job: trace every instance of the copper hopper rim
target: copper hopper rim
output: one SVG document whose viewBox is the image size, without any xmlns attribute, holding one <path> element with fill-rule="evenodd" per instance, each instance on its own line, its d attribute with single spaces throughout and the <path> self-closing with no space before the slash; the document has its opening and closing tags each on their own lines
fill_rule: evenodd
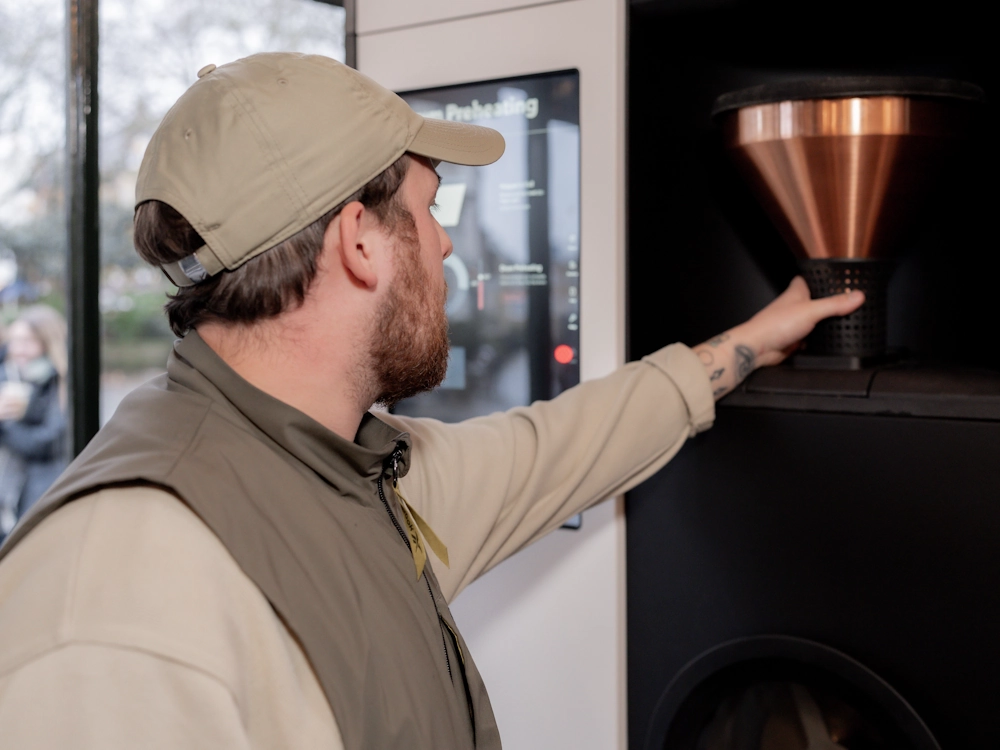
<svg viewBox="0 0 1000 750">
<path fill-rule="evenodd" d="M 817 78 L 789 80 L 758 85 L 722 94 L 716 98 L 710 115 L 714 119 L 726 112 L 752 106 L 790 101 L 875 97 L 942 98 L 983 104 L 986 100 L 985 90 L 974 84 L 961 80 L 919 76 L 829 76 Z"/>
<path fill-rule="evenodd" d="M 965 81 L 926 77 L 840 76 L 770 83 L 723 94 L 716 99 L 711 115 L 722 126 L 725 146 L 732 152 L 753 189 L 794 253 L 802 259 L 869 259 L 889 256 L 901 232 L 922 202 L 958 136 L 968 134 L 971 116 L 986 96 L 981 88 Z"/>
</svg>

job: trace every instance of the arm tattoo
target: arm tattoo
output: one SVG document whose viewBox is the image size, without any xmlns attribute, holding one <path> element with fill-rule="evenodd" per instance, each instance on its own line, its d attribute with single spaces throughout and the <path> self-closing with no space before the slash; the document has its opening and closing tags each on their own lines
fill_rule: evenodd
<svg viewBox="0 0 1000 750">
<path fill-rule="evenodd" d="M 722 377 L 725 371 L 725 368 L 719 368 L 713 372 L 710 376 L 710 380 L 713 381 L 717 380 Z"/>
<path fill-rule="evenodd" d="M 699 358 L 706 367 L 711 366 L 714 362 L 714 356 L 709 350 L 702 349 L 697 352 Z"/>
<path fill-rule="evenodd" d="M 727 393 L 729 389 L 725 387 L 718 387 L 713 392 L 713 397 L 717 398 Z"/>
<path fill-rule="evenodd" d="M 724 333 L 714 337 L 707 342 L 710 346 L 714 347 L 718 347 L 722 343 L 728 340 L 731 336 L 727 333 Z"/>
<path fill-rule="evenodd" d="M 739 344 L 735 346 L 737 373 L 739 379 L 742 380 L 754 370 L 756 357 L 753 351 L 749 347 Z"/>
</svg>

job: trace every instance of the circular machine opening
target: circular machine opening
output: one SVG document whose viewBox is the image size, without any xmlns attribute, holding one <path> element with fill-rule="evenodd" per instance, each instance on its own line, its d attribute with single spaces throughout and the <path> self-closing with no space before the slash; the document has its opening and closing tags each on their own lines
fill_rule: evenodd
<svg viewBox="0 0 1000 750">
<path fill-rule="evenodd" d="M 779 636 L 763 636 L 732 641 L 711 649 L 687 664 L 664 691 L 653 716 L 645 745 L 646 750 L 940 750 L 938 743 L 914 710 L 889 684 L 858 662 L 836 650 L 808 640 Z"/>
</svg>

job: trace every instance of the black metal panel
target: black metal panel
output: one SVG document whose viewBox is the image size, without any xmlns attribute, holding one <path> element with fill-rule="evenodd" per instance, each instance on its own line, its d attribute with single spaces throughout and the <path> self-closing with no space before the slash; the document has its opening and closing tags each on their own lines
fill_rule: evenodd
<svg viewBox="0 0 1000 750">
<path fill-rule="evenodd" d="M 1000 421 L 1000 372 L 996 371 L 907 362 L 877 368 L 849 370 L 796 369 L 793 365 L 759 369 L 725 399 L 725 405 L 734 407 L 769 408 L 823 412 L 947 418 Z"/>
<path fill-rule="evenodd" d="M 68 44 L 67 143 L 68 182 L 67 189 L 68 224 L 68 252 L 69 391 L 72 395 L 70 420 L 74 455 L 80 452 L 100 427 L 100 315 L 98 298 L 100 259 L 99 230 L 98 101 L 98 0 L 69 0 L 67 7 Z"/>
<path fill-rule="evenodd" d="M 1000 435 L 999 423 L 813 414 L 722 408 L 715 428 L 690 442 L 670 466 L 629 494 L 627 503 L 629 746 L 639 748 L 656 701 L 675 674 L 690 660 L 722 642 L 745 636 L 771 633 L 803 637 L 837 648 L 877 672 L 908 700 L 947 749 L 1000 747 L 1000 730 L 995 719 L 1000 707 L 1000 650 L 996 646 L 996 629 L 1000 619 L 1000 463 L 995 458 Z"/>
</svg>

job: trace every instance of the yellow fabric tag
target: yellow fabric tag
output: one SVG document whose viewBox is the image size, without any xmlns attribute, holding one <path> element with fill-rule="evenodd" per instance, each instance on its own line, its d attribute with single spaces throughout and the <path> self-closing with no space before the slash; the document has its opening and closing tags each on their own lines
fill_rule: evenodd
<svg viewBox="0 0 1000 750">
<path fill-rule="evenodd" d="M 407 504 L 403 499 L 400 493 L 396 489 L 396 494 L 400 501 L 400 505 L 407 529 L 411 552 L 415 566 L 417 580 L 422 575 L 427 558 L 426 552 L 416 526 L 408 508 Z"/>
<path fill-rule="evenodd" d="M 400 491 L 397 482 L 393 482 L 393 490 L 401 506 L 409 535 L 414 562 L 418 579 L 420 578 L 427 560 L 427 555 L 421 536 L 426 540 L 431 549 L 446 567 L 450 567 L 447 547 L 441 541 L 429 525 L 410 505 Z"/>
</svg>

